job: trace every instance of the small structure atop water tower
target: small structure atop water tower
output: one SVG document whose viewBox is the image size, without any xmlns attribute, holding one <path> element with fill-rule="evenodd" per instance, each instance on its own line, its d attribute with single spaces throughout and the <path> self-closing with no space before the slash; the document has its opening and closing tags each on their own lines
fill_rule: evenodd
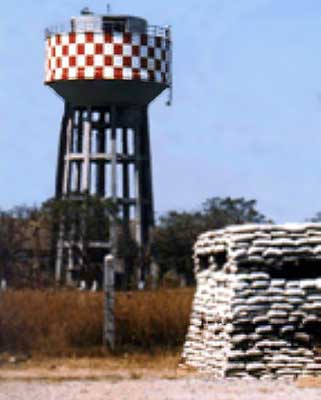
<svg viewBox="0 0 321 400">
<path fill-rule="evenodd" d="M 60 26 L 46 29 L 46 72 L 45 83 L 64 99 L 65 109 L 61 127 L 56 183 L 56 198 L 79 198 L 83 193 L 112 199 L 120 206 L 125 229 L 129 233 L 130 222 L 134 222 L 135 230 L 135 238 L 140 249 L 142 260 L 149 244 L 150 230 L 154 224 L 154 219 L 150 145 L 148 119 L 148 104 L 166 89 L 171 89 L 172 82 L 171 67 L 171 33 L 168 27 L 149 26 L 145 19 L 126 15 L 98 15 L 85 8 L 64 27 Z M 73 253 L 72 238 L 65 237 L 62 230 L 57 246 L 56 278 L 60 281 L 69 276 L 69 280 L 76 279 L 79 266 Z M 92 242 L 92 249 L 100 249 L 101 263 L 104 255 L 109 251 L 109 243 L 99 244 Z M 144 268 L 140 272 L 143 278 Z"/>
</svg>

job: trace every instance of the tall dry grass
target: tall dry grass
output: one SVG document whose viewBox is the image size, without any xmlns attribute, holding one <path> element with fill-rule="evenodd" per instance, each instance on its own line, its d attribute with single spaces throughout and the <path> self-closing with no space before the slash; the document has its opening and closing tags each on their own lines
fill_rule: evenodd
<svg viewBox="0 0 321 400">
<path fill-rule="evenodd" d="M 25 352 L 41 355 L 53 356 L 72 355 L 96 355 L 101 352 L 102 335 L 103 293 L 94 293 L 70 291 L 26 291 L 9 291 L 0 295 L 0 352 Z M 144 292 L 129 292 L 116 294 L 116 324 L 117 350 L 121 352 L 133 350 L 152 351 L 159 348 L 173 349 L 182 345 L 187 328 L 193 295 L 193 289 L 177 289 L 167 290 L 163 289 L 158 291 Z"/>
</svg>

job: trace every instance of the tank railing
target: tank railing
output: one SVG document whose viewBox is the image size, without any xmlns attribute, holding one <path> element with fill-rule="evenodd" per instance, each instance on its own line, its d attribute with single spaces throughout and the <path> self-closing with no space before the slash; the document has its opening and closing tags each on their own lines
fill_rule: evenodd
<svg viewBox="0 0 321 400">
<path fill-rule="evenodd" d="M 170 27 L 165 27 L 154 25 L 149 25 L 146 29 L 141 31 L 129 30 L 126 26 L 122 27 L 116 23 L 108 23 L 108 27 L 104 26 L 103 22 L 100 20 L 94 20 L 90 21 L 77 21 L 77 26 L 75 26 L 74 22 L 66 23 L 48 27 L 45 31 L 45 37 L 48 38 L 51 36 L 58 34 L 91 32 L 98 33 L 106 32 L 109 33 L 117 33 L 121 32 L 126 33 L 144 33 L 150 36 L 162 37 L 170 40 L 171 36 L 170 31 Z"/>
<path fill-rule="evenodd" d="M 163 27 L 155 25 L 149 25 L 147 28 L 145 33 L 146 33 L 151 36 L 161 36 L 165 38 L 169 38 L 170 32 L 169 33 L 170 29 L 169 27 Z"/>
</svg>

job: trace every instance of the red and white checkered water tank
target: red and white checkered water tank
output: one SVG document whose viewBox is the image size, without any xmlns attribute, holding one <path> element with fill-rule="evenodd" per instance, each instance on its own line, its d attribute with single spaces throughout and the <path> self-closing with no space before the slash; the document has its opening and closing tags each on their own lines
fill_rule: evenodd
<svg viewBox="0 0 321 400">
<path fill-rule="evenodd" d="M 102 106 L 108 104 L 147 104 L 160 94 L 164 89 L 171 87 L 172 82 L 171 65 L 171 40 L 170 29 L 166 27 L 148 26 L 146 20 L 136 17 L 128 16 L 96 15 L 85 9 L 80 16 L 72 18 L 69 24 L 46 29 L 46 50 L 45 83 L 50 86 L 67 101 L 76 106 Z"/>
</svg>

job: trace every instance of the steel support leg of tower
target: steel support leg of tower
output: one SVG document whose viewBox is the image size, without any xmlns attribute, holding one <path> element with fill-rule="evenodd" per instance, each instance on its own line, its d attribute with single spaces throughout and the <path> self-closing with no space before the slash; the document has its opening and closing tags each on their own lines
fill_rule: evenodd
<svg viewBox="0 0 321 400">
<path fill-rule="evenodd" d="M 84 194 L 94 195 L 103 198 L 111 199 L 118 204 L 123 222 L 123 234 L 134 237 L 140 249 L 140 267 L 138 273 L 138 279 L 144 279 L 146 269 L 145 260 L 150 238 L 150 230 L 154 223 L 151 161 L 147 106 L 118 106 L 114 105 L 96 108 L 81 108 L 66 104 L 65 111 L 61 126 L 56 182 L 56 198 L 80 198 Z M 57 243 L 56 264 L 56 277 L 58 281 L 72 280 L 73 272 L 79 269 L 73 253 L 73 237 L 66 230 L 62 221 Z M 106 252 L 110 251 L 107 239 L 99 244 Z"/>
</svg>

